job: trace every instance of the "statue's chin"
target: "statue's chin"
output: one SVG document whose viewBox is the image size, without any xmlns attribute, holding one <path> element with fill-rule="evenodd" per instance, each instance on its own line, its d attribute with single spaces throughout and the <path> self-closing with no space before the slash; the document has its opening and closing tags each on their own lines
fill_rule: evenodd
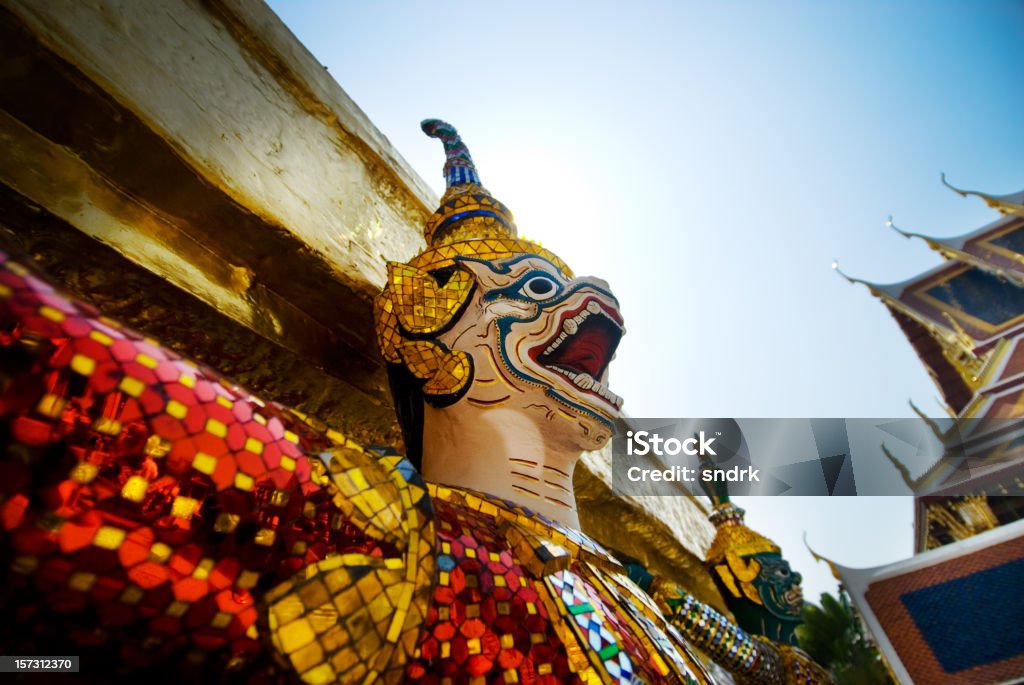
<svg viewBox="0 0 1024 685">
<path fill-rule="evenodd" d="M 573 428 L 574 438 L 573 442 L 574 446 L 582 451 L 596 451 L 604 447 L 612 437 L 612 429 L 605 424 L 594 419 L 581 417 L 576 419 L 576 424 Z"/>
</svg>

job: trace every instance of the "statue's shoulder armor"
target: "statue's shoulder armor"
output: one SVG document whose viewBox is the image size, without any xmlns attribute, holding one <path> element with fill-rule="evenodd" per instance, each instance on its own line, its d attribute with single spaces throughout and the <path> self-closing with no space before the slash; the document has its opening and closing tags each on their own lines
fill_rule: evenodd
<svg viewBox="0 0 1024 685">
<path fill-rule="evenodd" d="M 310 418 L 265 401 L 158 343 L 101 316 L 92 307 L 61 294 L 26 267 L 0 255 L 0 549 L 10 563 L 2 613 L 19 618 L 0 626 L 5 644 L 28 653 L 98 649 L 127 669 L 170 663 L 192 666 L 196 675 L 267 665 L 274 650 L 308 680 L 360 678 L 371 670 L 400 674 L 418 636 L 433 570 L 432 508 L 423 483 L 409 463 L 393 453 L 372 453 Z"/>
</svg>

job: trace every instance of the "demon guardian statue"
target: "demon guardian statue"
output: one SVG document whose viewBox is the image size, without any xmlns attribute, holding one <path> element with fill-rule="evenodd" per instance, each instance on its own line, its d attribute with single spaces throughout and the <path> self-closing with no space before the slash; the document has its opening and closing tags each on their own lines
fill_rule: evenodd
<svg viewBox="0 0 1024 685">
<path fill-rule="evenodd" d="M 467 149 L 451 126 L 431 119 L 423 130 L 445 143 L 447 191 L 425 230 L 428 248 L 407 264 L 389 264 L 387 284 L 376 303 L 377 332 L 407 444 L 407 457 L 359 446 L 314 419 L 260 400 L 202 367 L 66 298 L 12 258 L 0 264 L 0 417 L 5 448 L 0 466 L 0 521 L 9 588 L 4 597 L 4 646 L 10 654 L 82 653 L 82 672 L 180 681 L 181 671 L 203 680 L 284 681 L 292 674 L 306 682 L 714 682 L 704 659 L 711 658 L 743 683 L 825 683 L 829 677 L 798 649 L 750 635 L 682 590 L 662 582 L 650 595 L 633 582 L 623 565 L 579 530 L 571 475 L 580 454 L 608 441 L 622 401 L 608 388 L 608 366 L 624 328 L 617 301 L 603 280 L 575 277 L 563 261 L 537 244 L 518 238 L 511 213 L 483 188 Z"/>
</svg>

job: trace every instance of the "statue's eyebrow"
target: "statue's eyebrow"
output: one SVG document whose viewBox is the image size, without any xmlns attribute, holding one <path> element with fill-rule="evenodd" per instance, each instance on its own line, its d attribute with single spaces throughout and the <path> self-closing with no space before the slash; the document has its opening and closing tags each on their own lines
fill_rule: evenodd
<svg viewBox="0 0 1024 685">
<path fill-rule="evenodd" d="M 509 271 L 506 274 L 510 280 L 515 280 L 528 271 L 532 269 L 530 264 L 523 262 L 518 262 L 510 267 Z"/>
<path fill-rule="evenodd" d="M 522 260 L 513 265 L 512 266 L 509 272 L 509 276 L 513 279 L 517 279 L 524 274 L 530 271 L 534 271 L 538 270 L 539 266 L 530 260 Z"/>
</svg>

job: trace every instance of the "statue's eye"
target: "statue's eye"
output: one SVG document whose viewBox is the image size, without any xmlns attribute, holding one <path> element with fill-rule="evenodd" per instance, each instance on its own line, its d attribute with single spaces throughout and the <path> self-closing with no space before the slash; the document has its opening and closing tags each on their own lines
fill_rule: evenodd
<svg viewBox="0 0 1024 685">
<path fill-rule="evenodd" d="M 519 292 L 524 296 L 537 301 L 548 299 L 554 295 L 558 287 L 558 283 L 550 277 L 544 276 L 534 276 L 525 282 Z"/>
</svg>

